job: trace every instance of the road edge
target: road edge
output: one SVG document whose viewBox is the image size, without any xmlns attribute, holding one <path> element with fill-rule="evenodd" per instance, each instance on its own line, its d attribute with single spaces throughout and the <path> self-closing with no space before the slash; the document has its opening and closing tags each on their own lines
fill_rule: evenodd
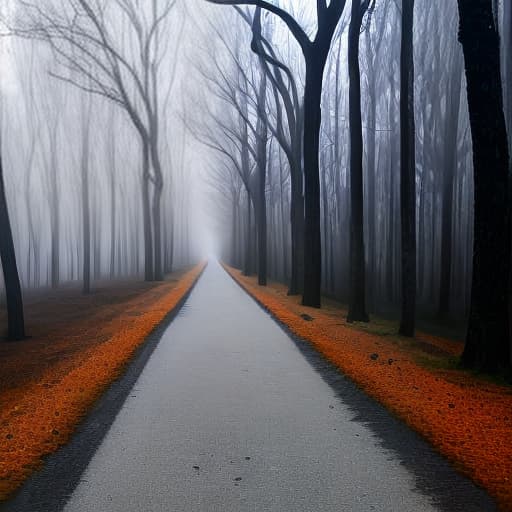
<svg viewBox="0 0 512 512">
<path fill-rule="evenodd" d="M 0 512 L 59 512 L 63 510 L 70 496 L 80 481 L 81 477 L 130 393 L 152 354 L 158 345 L 165 331 L 180 312 L 208 265 L 206 261 L 190 286 L 176 304 L 146 338 L 136 350 L 132 360 L 128 363 L 121 376 L 110 385 L 96 402 L 76 429 L 68 443 L 45 458 L 43 467 L 30 476 L 11 498 L 0 504 Z"/>
<path fill-rule="evenodd" d="M 257 298 L 230 270 L 237 271 L 220 261 L 223 269 L 230 278 L 286 333 L 305 358 L 335 392 L 354 412 L 356 416 L 355 421 L 361 421 L 377 435 L 385 448 L 392 450 L 398 455 L 402 463 L 417 477 L 417 486 L 429 495 L 440 500 L 434 504 L 444 512 L 452 512 L 458 503 L 451 501 L 461 495 L 471 496 L 468 501 L 475 505 L 478 512 L 488 512 L 501 510 L 494 496 L 467 476 L 457 470 L 451 461 L 437 450 L 425 437 L 410 427 L 398 416 L 370 395 L 323 354 L 309 341 L 297 334 L 266 305 Z M 430 474 L 430 461 L 443 460 L 443 466 L 435 469 L 442 474 L 438 487 Z M 420 453 L 413 454 L 407 452 L 408 439 L 415 439 L 423 448 Z M 420 465 L 416 459 L 422 460 Z M 447 489 L 444 483 L 448 484 Z M 456 475 L 454 479 L 452 473 Z"/>
</svg>

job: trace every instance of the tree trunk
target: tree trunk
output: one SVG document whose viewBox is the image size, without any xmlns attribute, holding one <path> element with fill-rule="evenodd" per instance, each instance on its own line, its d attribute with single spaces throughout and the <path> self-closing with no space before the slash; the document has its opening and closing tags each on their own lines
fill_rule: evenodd
<svg viewBox="0 0 512 512">
<path fill-rule="evenodd" d="M 291 199 L 290 208 L 291 230 L 291 258 L 292 262 L 291 267 L 291 277 L 288 295 L 298 295 L 303 293 L 304 279 L 304 235 L 305 231 L 304 216 L 303 176 L 302 169 L 298 167 L 295 171 L 291 171 Z"/>
<path fill-rule="evenodd" d="M 503 3 L 503 21 L 504 30 L 502 35 L 505 47 L 505 52 L 504 57 L 505 67 L 503 75 L 504 79 L 506 96 L 505 111 L 509 140 L 509 153 L 512 149 L 512 2 L 509 0 Z"/>
<path fill-rule="evenodd" d="M 3 163 L 1 153 L 0 156 L 0 257 L 2 265 L 6 295 L 8 319 L 8 339 L 12 341 L 18 341 L 25 338 L 25 331 L 23 305 L 22 294 L 16 259 L 15 251 L 11 227 L 5 190 L 3 171 Z"/>
<path fill-rule="evenodd" d="M 454 190 L 454 181 L 457 169 L 458 135 L 460 105 L 461 99 L 462 71 L 462 58 L 457 53 L 454 57 L 454 63 L 449 92 L 447 96 L 445 140 L 445 149 L 443 170 L 442 217 L 441 255 L 439 303 L 438 316 L 443 319 L 450 314 L 450 305 L 452 274 L 453 214 Z"/>
<path fill-rule="evenodd" d="M 159 152 L 158 121 L 156 115 L 151 121 L 151 133 L 149 142 L 151 162 L 154 174 L 154 185 L 152 207 L 153 231 L 153 237 L 154 265 L 153 272 L 155 281 L 164 281 L 163 258 L 162 235 L 162 225 L 161 221 L 162 209 L 162 198 L 164 183 L 163 175 Z"/>
<path fill-rule="evenodd" d="M 162 237 L 161 214 L 161 202 L 162 198 L 163 184 L 157 180 L 157 183 L 154 188 L 152 209 L 153 217 L 154 248 L 154 281 L 163 281 L 164 277 L 162 257 Z"/>
<path fill-rule="evenodd" d="M 144 251 L 145 261 L 144 259 L 145 277 L 145 281 L 153 281 L 154 279 L 153 241 L 149 189 L 150 182 L 149 165 L 149 143 L 143 135 L 142 137 L 142 164 L 143 168 L 142 179 L 142 186 L 141 190 L 142 196 L 143 222 L 144 244 Z"/>
<path fill-rule="evenodd" d="M 238 264 L 237 251 L 237 200 L 236 194 L 233 190 L 232 202 L 231 225 L 231 244 L 229 259 L 230 264 L 236 268 Z"/>
<path fill-rule="evenodd" d="M 369 318 L 366 311 L 365 294 L 366 289 L 365 276 L 364 221 L 363 205 L 364 201 L 363 184 L 363 141 L 361 107 L 361 93 L 359 51 L 360 34 L 363 16 L 363 12 L 360 1 L 354 1 L 352 5 L 352 11 L 349 29 L 348 57 L 349 67 L 349 113 L 350 135 L 350 205 L 351 209 L 350 220 L 350 290 L 347 322 L 357 321 L 368 322 Z"/>
<path fill-rule="evenodd" d="M 90 137 L 90 119 L 91 103 L 89 99 L 90 104 L 87 113 L 84 117 L 82 127 L 83 125 L 81 156 L 81 177 L 82 199 L 82 214 L 83 236 L 83 283 L 82 290 L 84 294 L 89 294 L 91 289 L 91 228 L 90 209 L 89 186 L 89 153 L 90 149 L 89 145 Z"/>
<path fill-rule="evenodd" d="M 393 302 L 394 298 L 393 288 L 394 290 L 394 250 L 396 242 L 395 223 L 395 160 L 395 152 L 394 137 L 390 136 L 390 141 L 389 184 L 388 220 L 388 234 L 386 248 L 386 264 L 385 287 L 385 296 L 389 302 Z M 394 117 L 392 113 L 393 105 L 390 105 L 389 117 L 390 127 L 394 121 Z"/>
<path fill-rule="evenodd" d="M 459 38 L 464 51 L 468 98 L 473 145 L 475 211 L 474 226 L 473 271 L 470 312 L 465 348 L 462 357 L 462 363 L 469 368 L 490 372 L 510 367 L 509 318 L 508 310 L 511 243 L 509 197 L 509 157 L 504 113 L 500 66 L 499 36 L 494 27 L 491 0 L 475 0 L 471 2 L 458 0 L 460 23 Z"/>
<path fill-rule="evenodd" d="M 243 271 L 243 275 L 248 276 L 252 275 L 252 219 L 251 221 L 252 214 L 251 197 L 248 191 L 247 194 L 247 223 L 245 243 L 244 266 Z"/>
<path fill-rule="evenodd" d="M 288 268 L 288 244 L 284 210 L 285 198 L 284 192 L 283 173 L 283 165 L 281 165 L 281 158 L 279 164 L 279 193 L 279 211 L 280 217 L 279 222 L 281 229 L 282 256 L 283 260 L 283 277 L 285 281 L 289 279 Z"/>
<path fill-rule="evenodd" d="M 110 128 L 110 136 L 108 152 L 109 158 L 108 160 L 109 164 L 110 206 L 110 267 L 109 271 L 110 279 L 115 278 L 116 266 L 116 233 L 117 229 L 116 216 L 116 177 L 117 173 L 116 144 L 116 137 L 115 135 L 113 109 L 109 124 Z"/>
<path fill-rule="evenodd" d="M 325 162 L 322 162 L 320 171 L 321 179 L 321 190 L 322 206 L 321 210 L 322 214 L 323 239 L 322 254 L 323 264 L 322 262 L 323 274 L 323 285 L 326 291 L 330 292 L 328 284 L 329 270 L 329 251 L 327 250 L 329 239 L 329 210 L 326 174 L 327 172 Z"/>
<path fill-rule="evenodd" d="M 60 208 L 58 178 L 57 149 L 57 125 L 52 129 L 50 151 L 52 152 L 51 157 L 51 181 L 50 185 L 51 189 L 50 215 L 51 229 L 51 286 L 54 290 L 59 286 L 60 278 Z"/>
<path fill-rule="evenodd" d="M 291 199 L 290 208 L 291 230 L 291 246 L 292 244 L 291 257 L 292 260 L 290 286 L 288 291 L 288 295 L 298 295 L 303 293 L 304 281 L 304 235 L 305 231 L 303 183 L 303 173 L 300 167 L 294 171 L 291 171 Z"/>
<path fill-rule="evenodd" d="M 377 94 L 376 89 L 375 76 L 369 77 L 369 93 L 367 141 L 367 183 L 366 187 L 367 191 L 367 221 L 368 229 L 367 238 L 368 242 L 367 255 L 367 259 L 368 263 L 367 267 L 366 284 L 368 292 L 368 297 L 370 301 L 370 308 L 375 306 L 378 292 L 376 263 L 377 259 L 376 242 L 377 238 L 376 225 L 376 149 L 377 145 L 376 134 L 376 115 L 377 109 L 376 98 Z"/>
<path fill-rule="evenodd" d="M 304 280 L 303 305 L 318 308 L 321 304 L 321 236 L 320 211 L 319 147 L 321 122 L 321 104 L 323 73 L 326 59 L 322 59 L 312 51 L 306 58 L 306 74 L 304 103 L 305 107 L 304 116 L 304 157 L 305 195 Z"/>
<path fill-rule="evenodd" d="M 401 73 L 400 120 L 401 128 L 401 184 L 400 188 L 401 204 L 401 235 L 402 245 L 401 252 L 402 274 L 401 317 L 399 333 L 404 336 L 414 337 L 415 325 L 416 293 L 416 198 L 415 139 L 414 101 L 414 75 L 413 40 L 414 0 L 403 0 L 402 5 Z"/>
<path fill-rule="evenodd" d="M 261 286 L 267 286 L 267 246 L 268 242 L 267 229 L 267 217 L 266 196 L 265 192 L 266 186 L 267 162 L 267 144 L 268 130 L 264 115 L 258 115 L 257 130 L 257 180 L 258 185 L 257 196 L 257 204 L 256 212 L 257 216 L 258 246 L 258 284 Z M 258 100 L 258 110 L 264 114 L 266 106 L 267 76 L 263 73 L 259 87 Z"/>
</svg>

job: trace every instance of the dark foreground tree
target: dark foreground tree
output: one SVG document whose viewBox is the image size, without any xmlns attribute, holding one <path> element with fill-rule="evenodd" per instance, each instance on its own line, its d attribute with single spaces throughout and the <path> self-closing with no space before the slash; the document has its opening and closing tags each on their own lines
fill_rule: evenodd
<svg viewBox="0 0 512 512">
<path fill-rule="evenodd" d="M 328 6 L 326 0 L 317 1 L 317 19 L 318 29 L 315 37 L 312 41 L 293 16 L 282 8 L 264 0 L 208 0 L 213 3 L 227 5 L 243 4 L 256 6 L 271 12 L 283 20 L 300 46 L 304 56 L 306 70 L 304 100 L 304 142 L 303 146 L 305 207 L 304 275 L 303 305 L 320 308 L 321 300 L 321 260 L 320 186 L 319 163 L 320 133 L 322 115 L 321 104 L 324 71 L 334 35 L 347 0 L 331 0 Z"/>
<path fill-rule="evenodd" d="M 268 130 L 265 113 L 266 109 L 267 79 L 266 73 L 262 70 L 258 93 L 257 103 L 258 117 L 256 131 L 257 136 L 256 151 L 257 157 L 256 161 L 257 171 L 257 203 L 256 212 L 257 216 L 258 244 L 258 284 L 261 286 L 267 286 L 267 254 L 268 250 L 267 243 L 267 220 L 266 189 L 267 162 Z M 261 32 L 261 11 L 257 8 L 253 25 L 260 28 L 255 29 L 256 32 Z M 262 58 L 260 56 L 260 64 L 263 70 Z"/>
<path fill-rule="evenodd" d="M 350 160 L 350 266 L 350 294 L 347 321 L 352 322 L 357 321 L 368 322 L 369 318 L 366 311 L 365 290 L 366 286 L 365 271 L 364 227 L 363 170 L 363 136 L 361 106 L 361 80 L 359 58 L 359 46 L 361 29 L 364 16 L 370 5 L 370 0 L 353 0 L 349 30 L 348 49 L 349 79 Z"/>
<path fill-rule="evenodd" d="M 2 265 L 7 303 L 8 321 L 8 339 L 14 341 L 25 339 L 24 317 L 22 295 L 16 259 L 12 233 L 5 190 L 3 171 L 3 164 L 1 152 L 1 138 L 0 141 L 0 257 Z"/>
<path fill-rule="evenodd" d="M 466 367 L 489 372 L 510 368 L 509 293 L 509 280 L 511 255 L 508 164 L 509 160 L 500 71 L 500 46 L 498 30 L 495 25 L 491 0 L 458 0 L 460 23 L 459 38 L 464 52 L 468 99 L 473 145 L 475 214 L 474 221 L 473 272 L 469 321 L 462 361 Z"/>
<path fill-rule="evenodd" d="M 402 284 L 401 315 L 399 334 L 406 336 L 414 336 L 415 326 L 416 294 L 416 183 L 415 160 L 415 131 L 414 108 L 414 81 L 413 36 L 414 0 L 402 0 L 402 7 L 401 73 L 400 119 L 401 160 L 400 173 L 401 235 L 402 246 L 401 251 Z"/>
</svg>

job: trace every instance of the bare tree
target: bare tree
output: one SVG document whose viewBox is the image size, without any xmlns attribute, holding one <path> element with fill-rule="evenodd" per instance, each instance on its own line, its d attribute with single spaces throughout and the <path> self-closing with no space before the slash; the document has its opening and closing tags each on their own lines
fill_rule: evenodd
<svg viewBox="0 0 512 512">
<path fill-rule="evenodd" d="M 285 154 L 289 165 L 291 177 L 291 212 L 290 216 L 291 232 L 291 272 L 288 295 L 296 295 L 302 293 L 304 273 L 304 209 L 302 151 L 303 121 L 304 106 L 299 99 L 297 82 L 290 68 L 278 58 L 270 40 L 262 34 L 261 23 L 252 23 L 250 16 L 237 7 L 237 10 L 252 28 L 253 38 L 251 49 L 261 58 L 260 63 L 272 86 L 276 108 L 275 124 L 266 116 L 266 110 L 262 112 L 266 119 L 267 125 L 281 147 Z M 255 14 L 254 20 L 258 19 Z"/>
<path fill-rule="evenodd" d="M 322 115 L 321 105 L 324 71 L 334 35 L 347 0 L 333 0 L 327 5 L 327 0 L 318 0 L 317 5 L 317 24 L 318 28 L 315 38 L 311 39 L 293 16 L 285 10 L 264 0 L 207 0 L 213 3 L 227 5 L 254 5 L 275 14 L 285 23 L 300 46 L 305 59 L 306 69 L 304 100 L 304 139 L 303 150 L 305 185 L 305 233 L 304 256 L 304 281 L 303 304 L 314 307 L 321 307 L 321 268 L 322 264 L 321 251 L 321 225 L 319 157 L 320 143 L 320 131 Z"/>
<path fill-rule="evenodd" d="M 170 34 L 169 19 L 176 0 L 152 0 L 148 9 L 133 0 L 115 0 L 106 6 L 87 0 L 63 0 L 62 5 L 51 3 L 42 4 L 22 0 L 23 20 L 15 30 L 18 35 L 35 38 L 49 43 L 62 64 L 70 70 L 70 74 L 53 73 L 56 77 L 87 92 L 100 95 L 114 102 L 126 111 L 141 140 L 141 188 L 144 222 L 145 260 L 145 278 L 150 280 L 163 278 L 161 227 L 161 202 L 164 179 L 159 150 L 159 138 L 161 101 L 159 83 L 161 65 L 168 48 Z M 124 44 L 127 38 L 131 38 L 132 44 Z"/>
</svg>

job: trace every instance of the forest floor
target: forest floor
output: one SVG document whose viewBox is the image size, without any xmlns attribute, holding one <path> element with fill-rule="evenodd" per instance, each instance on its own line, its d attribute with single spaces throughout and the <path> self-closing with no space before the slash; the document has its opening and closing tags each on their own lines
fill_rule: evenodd
<svg viewBox="0 0 512 512">
<path fill-rule="evenodd" d="M 66 287 L 58 290 L 27 294 L 25 304 L 27 333 L 31 336 L 24 341 L 14 343 L 0 342 L 0 501 L 7 498 L 41 464 L 44 457 L 66 443 L 77 425 L 101 394 L 121 373 L 138 348 L 156 326 L 177 306 L 199 277 L 204 264 L 170 274 L 162 283 L 121 282 L 99 283 L 90 295 L 83 296 L 78 288 Z M 0 329 L 3 333 L 6 322 L 5 310 L 0 308 Z"/>
<path fill-rule="evenodd" d="M 397 336 L 397 323 L 375 318 L 368 324 L 360 323 L 350 324 L 346 322 L 346 307 L 334 301 L 325 299 L 321 310 L 301 306 L 300 297 L 288 297 L 286 286 L 271 281 L 267 287 L 259 287 L 255 277 L 244 277 L 237 269 L 225 267 L 233 278 L 269 312 L 295 335 L 310 342 L 315 348 L 361 388 L 430 442 L 439 452 L 450 460 L 456 469 L 487 490 L 497 501 L 503 511 L 512 512 L 512 387 L 500 384 L 457 368 L 457 360 L 463 348 L 462 342 L 421 333 L 412 339 Z"/>
</svg>

